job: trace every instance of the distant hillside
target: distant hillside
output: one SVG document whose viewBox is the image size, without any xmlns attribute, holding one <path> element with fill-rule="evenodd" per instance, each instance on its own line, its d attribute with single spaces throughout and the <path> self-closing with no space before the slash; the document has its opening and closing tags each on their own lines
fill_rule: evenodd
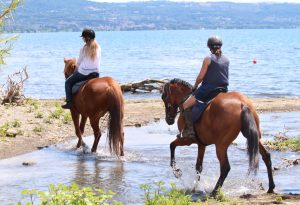
<svg viewBox="0 0 300 205">
<path fill-rule="evenodd" d="M 6 32 L 29 32 L 52 31 L 78 31 L 85 27 L 91 27 L 97 30 L 138 30 L 171 29 L 212 29 L 223 28 L 227 29 L 234 28 L 300 28 L 300 4 L 273 4 L 267 3 L 251 4 L 229 3 L 222 2 L 218 3 L 181 3 L 162 1 L 156 1 L 148 2 L 115 4 L 111 3 L 99 3 L 82 0 L 25 0 L 24 5 L 17 10 L 14 15 L 14 21 L 7 24 L 5 28 Z"/>
</svg>

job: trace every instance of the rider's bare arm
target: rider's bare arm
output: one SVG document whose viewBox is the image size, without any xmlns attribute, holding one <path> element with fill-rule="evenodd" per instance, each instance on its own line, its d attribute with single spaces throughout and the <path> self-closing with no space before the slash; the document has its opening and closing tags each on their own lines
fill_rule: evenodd
<svg viewBox="0 0 300 205">
<path fill-rule="evenodd" d="M 207 71 L 208 67 L 210 64 L 211 63 L 211 59 L 209 57 L 205 57 L 207 58 L 204 58 L 200 72 L 198 75 L 194 85 L 194 88 L 195 90 L 202 81 Z"/>
</svg>

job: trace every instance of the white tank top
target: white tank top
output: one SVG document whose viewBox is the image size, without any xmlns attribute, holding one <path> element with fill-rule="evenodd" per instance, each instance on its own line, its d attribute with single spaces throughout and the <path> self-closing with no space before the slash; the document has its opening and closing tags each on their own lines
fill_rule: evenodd
<svg viewBox="0 0 300 205">
<path fill-rule="evenodd" d="M 91 73 L 96 72 L 100 73 L 99 72 L 101 57 L 101 50 L 100 45 L 96 53 L 97 53 L 95 59 L 91 59 L 91 58 L 84 55 L 83 50 L 83 49 L 80 50 L 80 54 L 78 60 L 77 59 L 78 72 L 84 75 L 88 75 Z"/>
</svg>

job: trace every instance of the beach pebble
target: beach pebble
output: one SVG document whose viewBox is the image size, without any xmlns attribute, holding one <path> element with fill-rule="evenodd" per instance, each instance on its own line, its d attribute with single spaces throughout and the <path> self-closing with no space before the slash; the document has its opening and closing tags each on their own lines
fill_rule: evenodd
<svg viewBox="0 0 300 205">
<path fill-rule="evenodd" d="M 48 148 L 48 146 L 38 146 L 37 149 L 42 150 L 40 149 Z"/>
<path fill-rule="evenodd" d="M 141 127 L 141 124 L 140 123 L 136 123 L 135 126 L 136 127 Z"/>
<path fill-rule="evenodd" d="M 9 137 L 16 137 L 18 133 L 18 131 L 14 129 L 8 129 L 6 133 L 6 136 Z"/>
<path fill-rule="evenodd" d="M 36 164 L 36 162 L 30 161 L 25 161 L 21 164 L 24 166 L 32 166 Z"/>
</svg>

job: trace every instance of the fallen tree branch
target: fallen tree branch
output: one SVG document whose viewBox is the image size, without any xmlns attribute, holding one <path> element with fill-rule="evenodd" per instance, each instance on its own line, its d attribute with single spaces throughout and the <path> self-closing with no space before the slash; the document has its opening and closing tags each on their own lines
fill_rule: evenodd
<svg viewBox="0 0 300 205">
<path fill-rule="evenodd" d="M 1 89 L 1 104 L 8 103 L 14 103 L 21 104 L 25 98 L 23 94 L 24 90 L 24 81 L 28 79 L 29 77 L 26 68 L 27 67 L 23 68 L 23 69 L 8 76 L 6 84 L 3 85 Z M 6 88 L 4 91 L 3 88 L 6 87 Z"/>
<path fill-rule="evenodd" d="M 163 86 L 167 81 L 166 79 L 161 80 L 151 79 L 146 79 L 141 81 L 135 82 L 133 82 L 120 84 L 121 88 L 123 92 L 132 92 L 143 91 L 150 92 L 154 90 L 156 90 L 161 91 Z"/>
</svg>

